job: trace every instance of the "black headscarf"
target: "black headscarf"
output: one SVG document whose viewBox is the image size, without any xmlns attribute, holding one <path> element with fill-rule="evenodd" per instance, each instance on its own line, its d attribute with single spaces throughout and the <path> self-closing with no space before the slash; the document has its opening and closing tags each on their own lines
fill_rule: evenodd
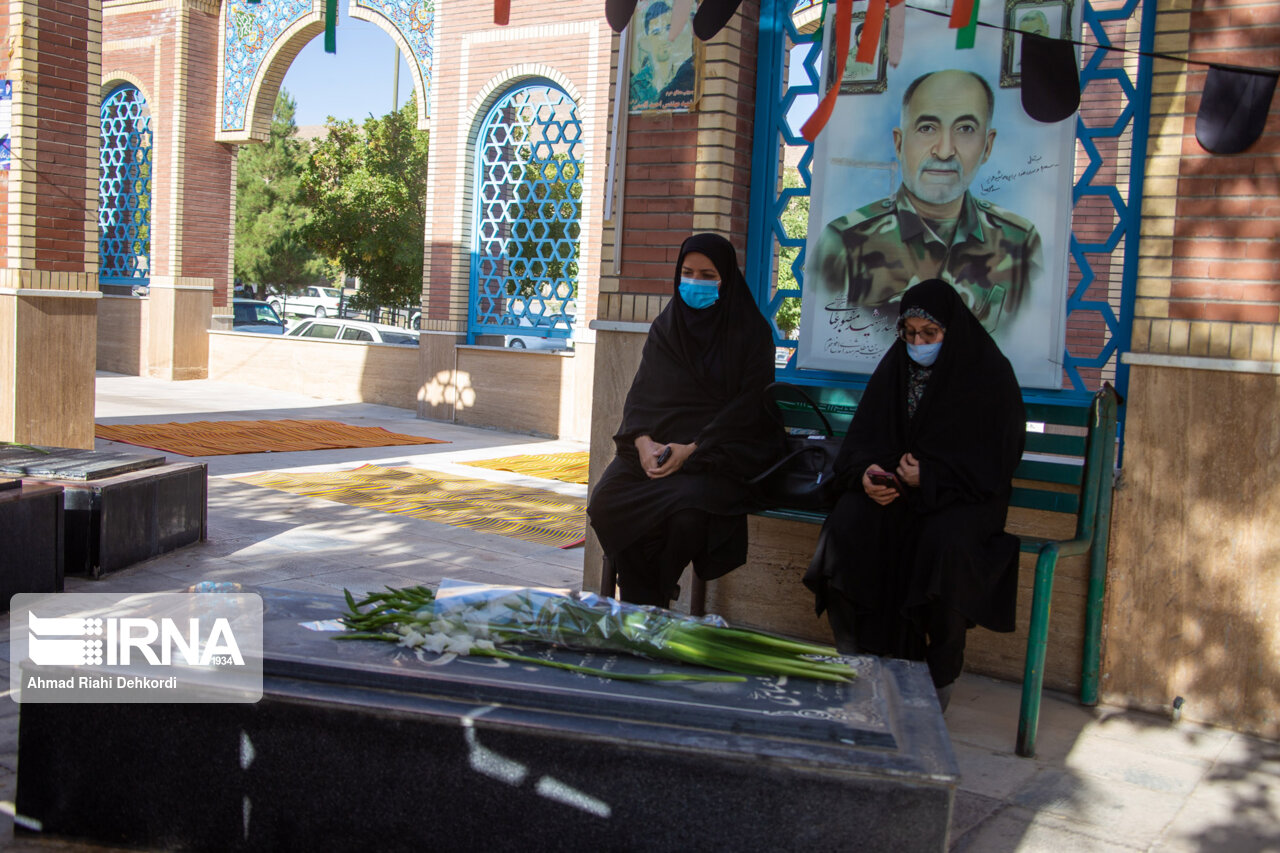
<svg viewBox="0 0 1280 853">
<path fill-rule="evenodd" d="M 673 278 L 673 297 L 652 324 L 639 367 L 625 404 L 622 424 L 614 438 L 619 454 L 635 458 L 634 438 L 646 434 L 659 443 L 697 443 L 698 449 L 684 467 L 690 471 L 706 470 L 710 466 L 728 466 L 721 472 L 746 479 L 765 469 L 778 452 L 780 438 L 766 416 L 761 393 L 774 377 L 774 350 L 771 328 L 760 312 L 738 266 L 732 243 L 718 235 L 706 233 L 689 237 L 683 242 Z M 698 310 L 689 306 L 679 294 L 680 270 L 689 252 L 700 252 L 708 257 L 720 275 L 719 297 L 713 305 Z"/>
<path fill-rule="evenodd" d="M 922 479 L 918 497 L 922 508 L 935 508 L 959 499 L 973 504 L 1008 493 L 1013 472 L 1021 457 L 1025 435 L 1025 414 L 1020 389 L 1011 365 L 950 284 L 934 278 L 907 289 L 899 306 L 903 314 L 913 307 L 923 309 L 945 328 L 942 345 L 914 417 L 908 417 L 906 400 L 910 365 L 906 344 L 899 338 L 882 359 L 865 388 L 837 462 L 837 473 L 854 487 L 872 462 L 892 472 L 903 454 L 910 451 L 921 463 Z"/>
</svg>

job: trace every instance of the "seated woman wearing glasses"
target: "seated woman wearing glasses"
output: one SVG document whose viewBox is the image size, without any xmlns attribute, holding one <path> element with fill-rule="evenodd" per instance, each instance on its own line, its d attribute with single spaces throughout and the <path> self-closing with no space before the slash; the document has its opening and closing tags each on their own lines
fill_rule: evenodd
<svg viewBox="0 0 1280 853">
<path fill-rule="evenodd" d="M 950 285 L 936 278 L 908 288 L 900 302 L 899 335 L 870 378 L 838 457 L 836 471 L 849 485 L 826 521 L 804 582 L 815 594 L 818 614 L 825 609 L 840 651 L 926 661 L 943 710 L 962 667 L 967 629 L 976 624 L 1002 633 L 1014 630 L 1019 541 L 1004 530 L 1013 473 L 1022 456 L 1025 416 L 1019 386 L 1009 362 Z"/>
</svg>

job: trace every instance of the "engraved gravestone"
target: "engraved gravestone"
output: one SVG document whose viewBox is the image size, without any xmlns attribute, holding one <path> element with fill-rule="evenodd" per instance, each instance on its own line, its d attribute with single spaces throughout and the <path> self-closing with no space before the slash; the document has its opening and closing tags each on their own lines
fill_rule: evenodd
<svg viewBox="0 0 1280 853">
<path fill-rule="evenodd" d="M 342 614 L 341 598 L 263 589 L 265 621 L 264 699 L 257 705 L 106 705 L 95 708 L 92 727 L 83 725 L 83 706 L 27 705 L 21 712 L 17 823 L 52 835 L 139 846 L 188 849 L 571 850 L 945 850 L 957 775 L 956 763 L 924 665 L 870 658 L 853 658 L 859 675 L 851 685 L 758 676 L 737 684 L 685 682 L 631 683 L 489 658 L 454 658 L 413 652 L 380 642 L 338 641 L 319 627 Z M 527 646 L 526 653 L 617 670 L 683 669 L 636 658 Z"/>
</svg>

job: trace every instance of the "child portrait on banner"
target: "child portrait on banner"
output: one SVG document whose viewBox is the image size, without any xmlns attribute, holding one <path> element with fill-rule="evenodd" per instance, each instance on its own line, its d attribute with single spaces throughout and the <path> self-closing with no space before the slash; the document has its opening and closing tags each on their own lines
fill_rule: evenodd
<svg viewBox="0 0 1280 853">
<path fill-rule="evenodd" d="M 895 6 L 893 14 L 906 14 L 906 37 L 900 65 L 887 67 L 885 90 L 843 94 L 815 145 L 798 367 L 869 374 L 894 340 L 897 305 L 907 287 L 935 277 L 950 283 L 1011 361 L 1023 387 L 1061 387 L 1074 155 L 1075 118 L 1049 125 L 1036 122 L 1022 111 L 1020 90 L 1003 77 L 1005 10 L 986 3 L 979 15 L 997 28 L 978 27 L 974 48 L 958 51 L 946 17 L 909 7 Z M 829 19 L 825 48 L 829 53 L 834 23 Z"/>
</svg>

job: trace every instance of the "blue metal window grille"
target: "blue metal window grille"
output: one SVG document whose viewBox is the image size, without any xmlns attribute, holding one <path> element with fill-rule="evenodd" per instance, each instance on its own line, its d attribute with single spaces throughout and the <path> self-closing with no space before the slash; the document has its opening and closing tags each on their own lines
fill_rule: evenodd
<svg viewBox="0 0 1280 853">
<path fill-rule="evenodd" d="M 122 84 L 102 102 L 99 179 L 99 228 L 100 284 L 145 285 L 149 280 L 149 272 L 152 184 L 152 135 L 148 105 L 136 87 Z"/>
<path fill-rule="evenodd" d="M 1067 310 L 1067 347 L 1063 357 L 1064 387 L 1061 391 L 1027 389 L 1023 394 L 1028 401 L 1084 405 L 1102 381 L 1113 381 L 1122 395 L 1126 392 L 1128 371 L 1117 356 L 1128 347 L 1136 282 L 1143 173 L 1150 104 L 1150 57 L 1105 50 L 1113 46 L 1150 52 L 1154 36 L 1154 4 L 1133 0 L 1086 0 L 1083 10 L 1084 35 L 1100 47 L 1082 47 L 1081 80 L 1084 96 L 1077 122 L 1077 146 Z M 810 0 L 762 0 L 752 192 L 746 274 L 765 315 L 773 320 L 776 345 L 794 350 L 796 343 L 786 335 L 804 295 L 803 274 L 813 147 L 798 130 L 813 108 L 791 111 L 800 98 L 816 103 L 820 93 L 821 38 L 816 31 L 823 3 Z M 779 378 L 799 384 L 859 389 L 867 376 L 796 368 L 794 356 L 778 372 Z M 799 79 L 787 80 L 791 51 L 804 51 Z M 781 162 L 795 162 L 794 168 L 779 167 Z"/>
<path fill-rule="evenodd" d="M 474 342 L 477 334 L 512 334 L 514 327 L 534 328 L 519 334 L 566 338 L 572 335 L 577 292 L 583 161 L 582 127 L 573 99 L 547 80 L 525 81 L 499 99 L 485 117 L 479 132 L 476 159 L 476 198 L 470 280 L 469 341 Z"/>
</svg>

